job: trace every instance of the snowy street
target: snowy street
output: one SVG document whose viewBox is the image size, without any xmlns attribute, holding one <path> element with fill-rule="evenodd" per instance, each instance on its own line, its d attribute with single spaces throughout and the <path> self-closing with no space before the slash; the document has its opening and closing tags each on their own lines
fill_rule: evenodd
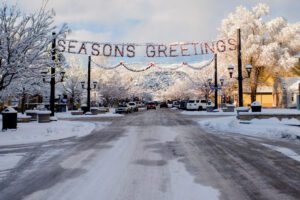
<svg viewBox="0 0 300 200">
<path fill-rule="evenodd" d="M 206 118 L 197 116 L 184 116 L 175 111 L 161 109 L 156 111 L 145 111 L 119 118 L 112 118 L 112 124 L 102 129 L 95 129 L 93 133 L 81 138 L 72 138 L 40 143 L 22 145 L 4 146 L 0 148 L 0 155 L 11 154 L 22 157 L 14 168 L 9 170 L 7 175 L 0 180 L 0 200 L 21 199 L 33 200 L 48 199 L 58 200 L 79 199 L 99 199 L 114 200 L 118 199 L 143 200 L 158 200 L 235 199 L 297 199 L 300 195 L 300 162 L 277 151 L 273 147 L 287 147 L 300 155 L 300 146 L 298 141 L 274 140 L 245 136 L 237 134 L 219 134 L 207 133 L 195 122 Z"/>
</svg>

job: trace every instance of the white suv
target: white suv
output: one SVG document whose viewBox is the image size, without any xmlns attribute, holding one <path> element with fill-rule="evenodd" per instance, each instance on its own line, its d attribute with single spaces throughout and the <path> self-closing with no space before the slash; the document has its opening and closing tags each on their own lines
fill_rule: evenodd
<svg viewBox="0 0 300 200">
<path fill-rule="evenodd" d="M 205 99 L 199 99 L 197 100 L 188 100 L 186 107 L 187 110 L 196 110 L 200 111 L 202 110 L 206 110 L 207 106 L 208 106 L 212 105 L 211 101 L 208 100 L 208 101 Z"/>
<path fill-rule="evenodd" d="M 127 104 L 131 109 L 131 110 L 136 112 L 137 110 L 138 112 L 138 107 L 136 103 L 137 102 L 130 102 Z"/>
</svg>

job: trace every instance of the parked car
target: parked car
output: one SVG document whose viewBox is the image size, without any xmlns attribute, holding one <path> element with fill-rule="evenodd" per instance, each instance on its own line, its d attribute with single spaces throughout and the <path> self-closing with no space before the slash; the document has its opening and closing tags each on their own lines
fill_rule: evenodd
<svg viewBox="0 0 300 200">
<path fill-rule="evenodd" d="M 138 108 L 142 108 L 144 105 L 141 101 L 137 101 L 136 104 Z"/>
<path fill-rule="evenodd" d="M 188 100 L 187 102 L 187 100 L 183 100 L 181 101 L 180 101 L 179 105 L 179 109 L 187 110 L 186 109 Z"/>
<path fill-rule="evenodd" d="M 188 100 L 187 104 L 186 105 L 186 109 L 189 110 L 196 110 L 200 111 L 202 110 L 206 110 L 207 106 L 211 106 L 212 105 L 211 101 L 207 101 L 206 99 L 199 99 L 195 100 Z"/>
<path fill-rule="evenodd" d="M 138 110 L 138 108 L 136 102 L 130 102 L 127 104 L 131 109 L 132 111 L 137 112 Z"/>
<path fill-rule="evenodd" d="M 152 109 L 156 109 L 156 105 L 155 102 L 148 102 L 147 105 L 147 110 Z"/>
<path fill-rule="evenodd" d="M 173 101 L 172 106 L 172 107 L 179 108 L 179 102 L 177 101 Z"/>
<path fill-rule="evenodd" d="M 168 108 L 168 106 L 167 102 L 161 102 L 160 104 L 160 108 Z"/>
<path fill-rule="evenodd" d="M 130 113 L 132 112 L 131 106 L 130 108 L 127 104 L 119 104 L 117 108 L 115 109 L 115 113 L 122 114 L 123 113 L 127 113 L 125 114 Z"/>
</svg>

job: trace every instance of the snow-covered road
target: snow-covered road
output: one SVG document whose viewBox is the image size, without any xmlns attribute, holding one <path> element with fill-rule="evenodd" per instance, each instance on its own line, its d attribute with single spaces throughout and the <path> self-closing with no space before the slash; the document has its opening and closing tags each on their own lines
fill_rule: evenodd
<svg viewBox="0 0 300 200">
<path fill-rule="evenodd" d="M 0 154 L 6 152 L 18 154 L 26 149 L 24 157 L 0 184 L 0 199 L 53 200 L 164 200 L 201 200 L 228 199 L 232 200 L 249 199 L 297 199 L 300 195 L 300 163 L 277 151 L 271 149 L 267 145 L 289 145 L 295 151 L 299 150 L 299 145 L 295 140 L 291 143 L 274 141 L 266 139 L 232 135 L 210 134 L 200 129 L 196 121 L 187 116 L 180 115 L 175 111 L 161 109 L 136 113 L 117 119 L 112 119 L 112 124 L 104 129 L 94 131 L 91 135 L 81 138 L 68 139 L 39 144 L 0 148 Z"/>
</svg>

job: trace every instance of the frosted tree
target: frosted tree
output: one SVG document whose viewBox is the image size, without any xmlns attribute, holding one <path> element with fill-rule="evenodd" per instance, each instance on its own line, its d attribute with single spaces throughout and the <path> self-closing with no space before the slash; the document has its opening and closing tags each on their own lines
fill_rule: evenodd
<svg viewBox="0 0 300 200">
<path fill-rule="evenodd" d="M 16 5 L 10 7 L 4 0 L 0 9 L 0 91 L 1 91 L 10 85 L 12 81 L 18 79 L 26 74 L 30 77 L 37 76 L 41 76 L 41 72 L 45 67 L 54 66 L 54 64 L 51 60 L 51 43 L 55 37 L 63 36 L 67 29 L 66 25 L 62 26 L 56 35 L 52 35 L 52 32 L 58 29 L 53 24 L 55 13 L 51 10 L 46 10 L 47 1 L 44 2 L 39 10 L 30 14 L 21 13 Z"/>
<path fill-rule="evenodd" d="M 85 80 L 85 73 L 83 67 L 82 67 L 79 59 L 75 57 L 71 57 L 69 63 L 69 67 L 66 67 L 65 70 L 66 74 L 65 75 L 65 80 L 63 83 L 63 87 L 64 93 L 66 93 L 70 98 L 70 102 L 72 106 L 73 110 L 77 102 L 78 104 L 83 91 L 81 83 L 81 81 Z"/>
<path fill-rule="evenodd" d="M 22 78 L 16 79 L 12 81 L 10 85 L 3 90 L 2 90 L 1 94 L 1 98 L 5 98 L 9 99 L 9 98 L 13 97 L 18 99 L 21 100 L 21 112 L 24 113 L 25 109 L 25 104 L 30 97 L 37 95 L 42 95 L 45 90 L 45 89 L 49 89 L 49 87 L 45 85 L 41 78 L 37 77 L 29 77 L 23 76 Z"/>
<path fill-rule="evenodd" d="M 241 6 L 236 8 L 235 12 L 231 13 L 227 18 L 223 20 L 220 29 L 220 37 L 232 37 L 236 36 L 238 27 L 241 29 L 242 51 L 242 60 L 243 66 L 250 64 L 253 66 L 250 83 L 251 95 L 251 100 L 255 102 L 257 88 L 264 80 L 265 77 L 271 76 L 275 77 L 280 75 L 283 71 L 287 71 L 290 67 L 294 66 L 297 60 L 294 56 L 300 51 L 300 23 L 290 24 L 282 17 L 278 17 L 269 21 L 262 20 L 269 12 L 269 7 L 265 4 L 259 4 L 250 10 Z M 223 58 L 224 63 L 229 64 L 228 62 L 237 63 L 236 51 L 231 53 L 232 54 L 226 53 L 226 58 Z"/>
<path fill-rule="evenodd" d="M 102 82 L 101 86 L 100 91 L 104 99 L 105 99 L 107 103 L 111 105 L 118 102 L 120 99 L 124 99 L 127 98 L 128 94 L 128 86 L 123 83 L 121 77 L 121 75 L 115 71 L 112 74 L 111 72 L 112 75 L 108 81 L 104 82 Z"/>
<path fill-rule="evenodd" d="M 291 70 L 291 72 L 293 75 L 300 76 L 300 58 L 299 58 L 298 62 Z"/>
</svg>

